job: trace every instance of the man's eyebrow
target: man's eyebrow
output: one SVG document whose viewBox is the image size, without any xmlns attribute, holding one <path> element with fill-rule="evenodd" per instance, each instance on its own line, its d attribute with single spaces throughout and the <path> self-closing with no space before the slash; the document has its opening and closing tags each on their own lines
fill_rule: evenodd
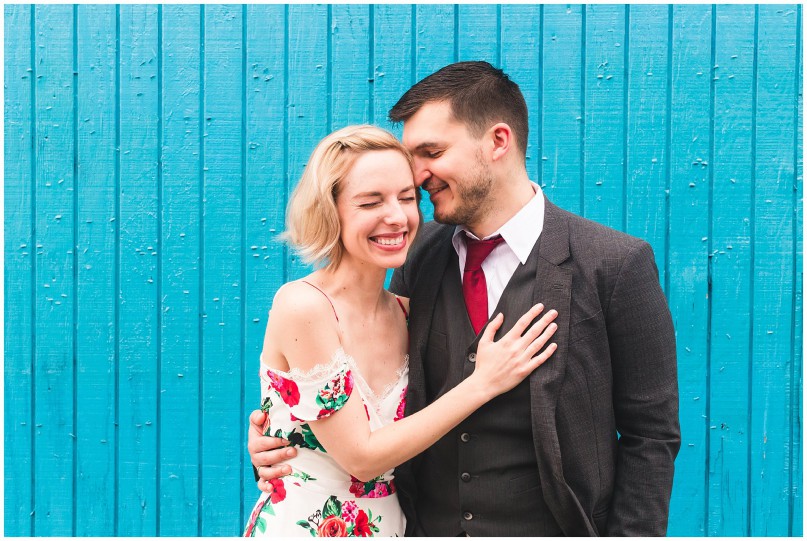
<svg viewBox="0 0 807 541">
<path fill-rule="evenodd" d="M 413 152 L 439 147 L 440 145 L 439 143 L 435 142 L 426 141 L 419 144 L 414 148 Z"/>
</svg>

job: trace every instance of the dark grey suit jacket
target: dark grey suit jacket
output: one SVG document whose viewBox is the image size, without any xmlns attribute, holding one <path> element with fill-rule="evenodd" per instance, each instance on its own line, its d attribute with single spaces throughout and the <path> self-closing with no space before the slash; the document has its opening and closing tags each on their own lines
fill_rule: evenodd
<svg viewBox="0 0 807 541">
<path fill-rule="evenodd" d="M 544 227 L 537 245 L 539 259 L 535 280 L 522 288 L 523 311 L 539 301 L 559 312 L 554 340 L 559 346 L 553 356 L 530 376 L 533 441 L 545 502 L 566 535 L 665 535 L 675 459 L 680 446 L 675 338 L 670 313 L 660 285 L 651 247 L 645 242 L 562 210 L 547 200 Z M 426 344 L 438 288 L 453 246 L 451 240 L 454 227 L 431 222 L 424 225 L 409 254 L 406 264 L 394 273 L 390 290 L 411 299 L 410 330 L 410 381 L 407 399 L 407 414 L 426 407 L 424 364 L 448 361 L 426 358 Z M 417 457 L 395 470 L 403 508 L 412 522 L 412 499 L 417 497 L 412 474 L 419 461 Z M 496 337 L 503 335 L 515 322 L 516 317 L 509 317 Z"/>
</svg>

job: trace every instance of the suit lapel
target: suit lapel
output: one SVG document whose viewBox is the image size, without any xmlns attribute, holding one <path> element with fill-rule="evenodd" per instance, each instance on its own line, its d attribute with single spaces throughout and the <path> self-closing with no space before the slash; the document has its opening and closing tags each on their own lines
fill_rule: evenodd
<svg viewBox="0 0 807 541">
<path fill-rule="evenodd" d="M 559 327 L 551 340 L 559 345 L 557 350 L 548 361 L 532 374 L 530 378 L 533 407 L 546 412 L 554 412 L 558 396 L 565 372 L 569 326 L 572 277 L 570 271 L 560 265 L 569 258 L 569 242 L 568 224 L 557 207 L 546 201 L 544 227 L 537 246 L 538 254 L 532 294 L 532 304 L 542 302 L 545 306 L 545 310 L 554 309 L 559 312 L 555 322 Z M 540 415 L 534 420 L 543 425 L 554 428 L 554 413 L 548 418 Z"/>
<path fill-rule="evenodd" d="M 564 477 L 556 424 L 556 407 L 567 366 L 572 282 L 572 272 L 561 265 L 570 257 L 568 223 L 559 208 L 546 200 L 544 226 L 538 245 L 538 257 L 532 303 L 542 302 L 547 309 L 558 310 L 557 324 L 558 328 L 552 339 L 558 346 L 556 352 L 530 376 L 530 387 L 532 407 L 533 441 L 545 500 L 566 535 L 593 536 L 597 534 Z"/>
<path fill-rule="evenodd" d="M 442 227 L 433 240 L 434 247 L 422 261 L 416 273 L 410 305 L 412 314 L 410 320 L 410 370 L 406 412 L 410 414 L 426 406 L 425 379 L 423 364 L 437 297 L 442 280 L 453 246 L 451 240 L 454 227 Z"/>
</svg>

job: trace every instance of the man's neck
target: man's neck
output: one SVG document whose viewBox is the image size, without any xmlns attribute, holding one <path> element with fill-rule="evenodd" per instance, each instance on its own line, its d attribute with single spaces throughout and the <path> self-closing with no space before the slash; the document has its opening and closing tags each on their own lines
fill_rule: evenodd
<svg viewBox="0 0 807 541">
<path fill-rule="evenodd" d="M 515 178 L 504 179 L 499 181 L 495 190 L 496 196 L 484 210 L 479 219 L 472 224 L 465 224 L 468 229 L 480 239 L 490 235 L 499 229 L 514 216 L 535 196 L 535 192 L 525 170 Z"/>
</svg>

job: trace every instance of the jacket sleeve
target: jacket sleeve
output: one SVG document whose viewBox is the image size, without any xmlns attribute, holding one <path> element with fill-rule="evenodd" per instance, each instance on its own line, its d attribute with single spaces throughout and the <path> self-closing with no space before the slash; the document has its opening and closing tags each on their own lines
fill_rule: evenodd
<svg viewBox="0 0 807 541">
<path fill-rule="evenodd" d="M 410 298 L 411 296 L 406 281 L 406 264 L 403 266 L 395 269 L 388 290 L 399 296 Z"/>
<path fill-rule="evenodd" d="M 614 489 L 605 534 L 609 536 L 662 536 L 666 534 L 675 458 L 681 443 L 678 413 L 678 394 L 675 334 L 669 309 L 660 285 L 651 247 L 646 242 L 642 242 L 626 256 L 617 276 L 606 311 L 606 320 L 613 375 L 613 402 L 617 429 L 619 433 Z"/>
</svg>

